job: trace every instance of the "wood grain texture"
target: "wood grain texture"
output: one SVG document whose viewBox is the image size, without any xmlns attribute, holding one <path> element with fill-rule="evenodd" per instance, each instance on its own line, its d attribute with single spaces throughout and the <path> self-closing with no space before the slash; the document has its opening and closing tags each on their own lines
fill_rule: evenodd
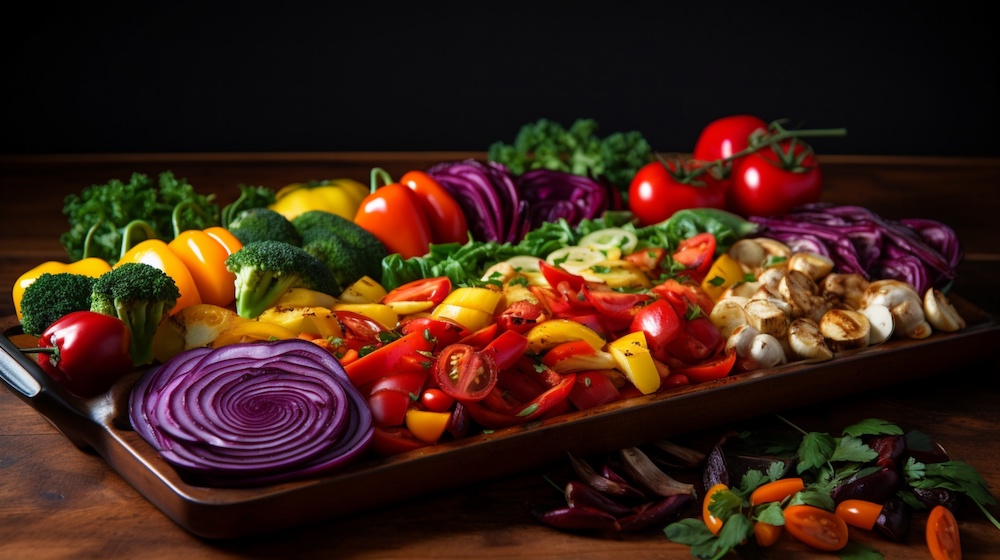
<svg viewBox="0 0 1000 560">
<path fill-rule="evenodd" d="M 95 455 L 78 449 L 36 412 L 5 389 L 0 389 L 0 558 L 173 558 L 294 557 L 395 558 L 691 558 L 687 548 L 671 543 L 658 530 L 636 535 L 601 536 L 563 533 L 540 526 L 530 517 L 530 509 L 552 503 L 560 497 L 544 477 L 565 467 L 558 462 L 523 473 L 261 537 L 218 542 L 194 537 L 165 517 Z M 278 187 L 294 181 L 347 176 L 365 182 L 371 166 L 382 166 L 397 176 L 408 169 L 479 154 L 449 153 L 420 154 L 194 154 L 0 157 L 0 179 L 6 198 L 0 209 L 0 286 L 10 286 L 23 271 L 45 260 L 64 258 L 57 236 L 67 227 L 60 211 L 63 196 L 87 186 L 140 171 L 152 174 L 169 169 L 208 192 L 232 192 L 239 183 Z M 866 206 L 888 218 L 921 217 L 938 219 L 956 228 L 967 254 L 955 290 L 985 311 L 1000 313 L 994 285 L 1000 271 L 1000 237 L 995 230 L 1000 208 L 1000 161 L 993 159 L 861 157 L 836 156 L 823 160 L 827 187 L 824 195 L 829 201 Z M 1000 371 L 1000 361 L 991 358 L 979 365 L 938 373 L 928 378 L 799 408 L 792 402 L 784 416 L 808 430 L 835 431 L 852 422 L 875 416 L 934 435 L 955 458 L 971 463 L 1000 495 L 1000 404 L 993 379 Z M 978 511 L 965 509 L 960 522 L 965 558 L 990 558 L 1000 542 L 1000 533 Z M 906 543 L 894 543 L 856 531 L 851 537 L 876 548 L 887 558 L 927 557 L 920 531 L 914 530 Z M 680 441 L 695 446 L 710 446 L 721 432 L 775 421 L 764 413 L 758 418 L 678 436 Z M 822 557 L 785 538 L 774 551 L 773 558 Z M 9 297 L 0 297 L 0 317 L 14 312 Z M 916 517 L 913 528 L 922 528 L 922 517 Z"/>
</svg>

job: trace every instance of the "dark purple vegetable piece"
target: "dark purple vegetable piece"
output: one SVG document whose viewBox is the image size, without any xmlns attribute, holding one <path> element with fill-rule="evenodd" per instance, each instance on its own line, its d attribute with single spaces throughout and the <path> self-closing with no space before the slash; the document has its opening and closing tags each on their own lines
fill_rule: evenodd
<svg viewBox="0 0 1000 560">
<path fill-rule="evenodd" d="M 835 487 L 830 495 L 837 504 L 848 499 L 856 499 L 879 503 L 885 503 L 900 487 L 902 479 L 898 472 L 889 468 L 882 468 L 874 472 L 857 477 Z"/>
<path fill-rule="evenodd" d="M 616 482 L 623 484 L 630 484 L 623 476 L 621 476 L 610 464 L 606 463 L 601 466 L 600 474 L 605 477 Z"/>
<path fill-rule="evenodd" d="M 626 483 L 620 483 L 600 475 L 585 461 L 575 458 L 571 453 L 567 455 L 574 470 L 583 481 L 595 490 L 611 498 L 632 504 L 644 502 L 648 499 L 644 492 Z"/>
<path fill-rule="evenodd" d="M 901 435 L 886 435 L 876 437 L 868 442 L 869 447 L 874 451 L 878 453 L 875 463 L 879 466 L 897 470 L 901 469 L 904 465 L 908 455 L 905 436 Z"/>
<path fill-rule="evenodd" d="M 599 509 L 583 506 L 573 507 L 569 506 L 541 512 L 537 512 L 533 514 L 536 519 L 549 526 L 558 529 L 576 531 L 598 530 L 619 531 L 620 526 L 616 517 Z"/>
<path fill-rule="evenodd" d="M 188 477 L 210 486 L 246 486 L 267 484 L 327 472 L 350 463 L 366 451 L 373 435 L 372 417 L 367 403 L 350 381 L 339 362 L 329 352 L 310 342 L 295 339 L 231 345 L 209 350 L 201 348 L 188 351 L 143 374 L 130 393 L 129 418 L 137 433 L 159 452 L 162 458 Z"/>
<path fill-rule="evenodd" d="M 457 439 L 461 439 L 467 435 L 471 427 L 471 420 L 467 408 L 460 402 L 456 402 L 448 423 L 446 430 L 450 435 Z"/>
<path fill-rule="evenodd" d="M 817 203 L 800 207 L 781 217 L 750 217 L 749 221 L 756 223 L 761 227 L 757 234 L 783 241 L 794 250 L 805 249 L 833 258 L 837 272 L 858 273 L 870 277 L 898 279 L 910 283 L 922 294 L 930 287 L 943 288 L 955 279 L 957 266 L 964 255 L 954 230 L 940 222 L 924 219 L 888 220 L 865 208 L 854 206 Z"/>
<path fill-rule="evenodd" d="M 564 492 L 568 507 L 578 507 L 582 506 L 595 508 L 606 512 L 616 517 L 622 517 L 634 513 L 631 508 L 611 499 L 603 494 L 597 491 L 587 484 L 580 481 L 572 481 L 566 484 Z"/>
<path fill-rule="evenodd" d="M 732 434 L 724 435 L 706 456 L 703 477 L 704 488 L 709 488 L 720 483 L 730 487 L 738 483 L 749 470 L 768 472 L 772 463 L 778 463 L 783 466 L 781 477 L 788 476 L 796 464 L 795 447 L 788 446 L 785 434 L 755 434 L 754 439 L 763 445 L 768 444 L 771 449 L 787 449 L 787 452 L 762 453 L 745 445 L 742 439 Z"/>
<path fill-rule="evenodd" d="M 484 163 L 471 159 L 461 161 L 440 163 L 428 169 L 427 173 L 452 195 L 465 213 L 473 240 L 517 243 L 530 228 L 530 216 L 527 202 L 521 198 L 520 191 L 505 166 L 494 162 Z"/>
<path fill-rule="evenodd" d="M 909 532 L 911 516 L 911 508 L 898 498 L 893 497 L 885 502 L 873 528 L 877 532 L 890 539 L 897 542 L 901 542 L 905 540 Z"/>
<path fill-rule="evenodd" d="M 920 503 L 927 507 L 928 510 L 938 505 L 942 505 L 948 509 L 953 513 L 957 513 L 959 508 L 959 501 L 960 495 L 958 492 L 944 488 L 911 488 L 910 490 Z"/>
<path fill-rule="evenodd" d="M 560 171 L 545 169 L 537 169 L 526 172 L 517 179 L 522 197 L 528 201 L 531 226 L 535 229 L 545 222 L 554 222 L 561 218 L 566 220 L 570 225 L 575 226 L 585 219 L 594 219 L 601 216 L 608 208 L 609 203 L 606 187 L 593 179 Z"/>
<path fill-rule="evenodd" d="M 678 515 L 692 500 L 692 496 L 688 494 L 678 494 L 660 500 L 631 515 L 619 519 L 619 526 L 623 532 L 632 532 L 644 530 L 653 527 L 663 527 L 670 520 Z"/>
</svg>

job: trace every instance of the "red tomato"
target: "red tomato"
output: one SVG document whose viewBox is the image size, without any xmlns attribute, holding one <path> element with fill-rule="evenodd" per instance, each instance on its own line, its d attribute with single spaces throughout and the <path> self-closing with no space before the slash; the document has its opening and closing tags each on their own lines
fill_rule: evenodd
<svg viewBox="0 0 1000 560">
<path fill-rule="evenodd" d="M 585 279 L 581 276 L 573 274 L 562 268 L 551 264 L 544 260 L 539 260 L 539 270 L 550 286 L 556 287 L 560 284 L 564 283 L 570 288 L 575 291 L 580 290 L 585 283 Z"/>
<path fill-rule="evenodd" d="M 628 201 L 630 209 L 642 226 L 652 225 L 666 220 L 679 210 L 700 207 L 721 208 L 725 207 L 725 193 L 723 187 L 709 170 L 699 171 L 696 163 L 688 161 L 668 160 L 651 162 L 640 168 L 630 184 Z"/>
<path fill-rule="evenodd" d="M 819 201 L 822 189 L 822 176 L 818 162 L 811 148 L 800 140 L 794 138 L 782 142 L 771 148 L 762 149 L 746 157 L 734 167 L 731 186 L 727 196 L 728 207 L 734 212 L 743 216 L 778 216 L 786 214 L 797 206 Z"/>
<path fill-rule="evenodd" d="M 767 132 L 768 124 L 756 116 L 741 114 L 719 118 L 709 123 L 701 132 L 696 143 L 692 154 L 695 159 L 701 161 L 712 161 L 725 159 L 747 148 L 750 144 L 751 135 Z"/>
<path fill-rule="evenodd" d="M 381 390 L 371 394 L 368 399 L 368 403 L 375 426 L 385 427 L 402 425 L 405 420 L 406 413 L 412 401 L 408 394 L 391 390 Z"/>
<path fill-rule="evenodd" d="M 400 326 L 401 331 L 404 335 L 413 332 L 425 332 L 435 339 L 439 345 L 445 345 L 457 342 L 468 336 L 472 333 L 465 327 L 452 320 L 444 318 L 433 318 L 426 316 L 414 316 L 405 319 Z"/>
<path fill-rule="evenodd" d="M 349 311 L 337 310 L 335 314 L 345 338 L 344 346 L 351 349 L 360 350 L 366 346 L 376 345 L 380 343 L 380 334 L 386 330 L 382 325 L 370 318 L 359 313 Z"/>
<path fill-rule="evenodd" d="M 595 288 L 585 284 L 582 291 L 585 298 L 599 313 L 611 319 L 630 320 L 654 297 L 648 294 L 621 292 L 605 288 Z"/>
<path fill-rule="evenodd" d="M 708 232 L 703 232 L 681 241 L 672 256 L 673 260 L 685 267 L 684 273 L 700 284 L 712 266 L 717 244 L 715 236 Z"/>
<path fill-rule="evenodd" d="M 679 386 L 691 383 L 702 383 L 726 377 L 734 368 L 737 357 L 735 350 L 724 353 L 714 359 L 686 367 L 673 369 L 668 379 L 670 386 Z"/>
<path fill-rule="evenodd" d="M 500 329 L 517 332 L 523 334 L 539 323 L 547 319 L 547 315 L 545 309 L 542 305 L 525 300 L 521 300 L 513 303 L 506 307 L 496 318 L 496 322 Z"/>
<path fill-rule="evenodd" d="M 435 412 L 446 412 L 455 404 L 455 400 L 439 388 L 429 388 L 423 392 L 420 399 L 420 403 L 428 410 Z"/>
<path fill-rule="evenodd" d="M 811 505 L 792 505 L 784 509 L 785 528 L 794 537 L 804 543 L 820 550 L 829 551 L 836 551 L 845 547 L 849 537 L 849 531 L 845 521 L 831 512 Z"/>
<path fill-rule="evenodd" d="M 430 301 L 437 305 L 441 303 L 451 290 L 451 281 L 446 275 L 437 277 L 420 279 L 402 285 L 388 292 L 381 302 L 386 304 L 395 302 L 412 301 Z"/>
<path fill-rule="evenodd" d="M 682 321 L 673 306 L 666 299 L 658 299 L 640 310 L 635 314 L 630 327 L 630 332 L 643 331 L 651 354 L 655 357 L 660 356 L 667 351 L 667 346 L 681 333 Z"/>
<path fill-rule="evenodd" d="M 622 399 L 621 394 L 609 377 L 599 372 L 577 372 L 575 384 L 567 397 L 578 410 L 584 410 L 608 403 L 617 401 Z"/>
<path fill-rule="evenodd" d="M 386 457 L 403 453 L 424 447 L 429 444 L 418 439 L 407 429 L 401 426 L 383 427 L 375 426 L 372 441 L 372 449 L 380 456 Z"/>
<path fill-rule="evenodd" d="M 480 352 L 471 346 L 463 344 L 453 344 L 446 347 L 439 355 L 434 363 L 434 375 L 438 385 L 445 393 L 459 401 L 475 401 L 480 400 L 493 389 L 497 380 L 498 369 L 491 354 Z"/>
<path fill-rule="evenodd" d="M 706 316 L 699 316 L 687 321 L 682 330 L 676 337 L 667 344 L 667 350 L 669 355 L 686 364 L 691 365 L 698 364 L 717 354 L 725 344 L 726 340 L 722 335 L 719 329 Z M 689 378 L 694 381 L 691 372 L 686 372 Z"/>
</svg>

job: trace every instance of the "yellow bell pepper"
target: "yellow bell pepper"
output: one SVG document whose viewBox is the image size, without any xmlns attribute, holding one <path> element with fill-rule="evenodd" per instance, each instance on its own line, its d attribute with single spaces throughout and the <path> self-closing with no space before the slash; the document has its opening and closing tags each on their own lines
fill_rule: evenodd
<svg viewBox="0 0 1000 560">
<path fill-rule="evenodd" d="M 29 270 L 21 275 L 14 284 L 12 291 L 12 297 L 18 321 L 22 319 L 21 302 L 25 289 L 35 281 L 41 275 L 47 273 L 51 274 L 66 273 L 80 274 L 95 278 L 111 270 L 111 265 L 101 258 L 89 257 L 70 263 L 66 263 L 55 261 L 47 261 Z"/>
<path fill-rule="evenodd" d="M 278 300 L 273 307 L 320 307 L 330 309 L 339 301 L 333 296 L 319 291 L 301 287 L 294 287 L 285 292 Z"/>
<path fill-rule="evenodd" d="M 658 370 L 649 350 L 644 333 L 640 331 L 636 331 L 616 339 L 608 344 L 608 349 L 616 363 L 617 367 L 642 394 L 651 394 L 659 389 L 661 381 Z"/>
<path fill-rule="evenodd" d="M 162 363 L 185 350 L 209 346 L 234 324 L 243 320 L 232 309 L 208 304 L 199 304 L 182 309 L 166 319 L 160 324 L 153 341 L 153 354 L 155 359 Z"/>
<path fill-rule="evenodd" d="M 237 343 L 267 340 L 282 340 L 296 338 L 300 334 L 277 324 L 259 321 L 240 317 L 234 320 L 231 326 L 223 332 L 211 343 L 211 347 L 215 348 Z"/>
<path fill-rule="evenodd" d="M 290 220 L 304 212 L 312 210 L 320 210 L 332 213 L 353 221 L 362 201 L 370 192 L 369 188 L 351 179 L 341 178 L 341 179 L 296 183 L 285 186 L 276 193 L 274 202 L 268 207 L 281 214 Z"/>
<path fill-rule="evenodd" d="M 702 289 L 710 296 L 713 301 L 717 301 L 725 291 L 729 287 L 742 280 L 746 274 L 741 264 L 735 259 L 727 254 L 722 253 L 714 262 L 703 280 L 701 284 Z"/>
<path fill-rule="evenodd" d="M 433 319 L 446 319 L 454 321 L 470 330 L 474 332 L 486 327 L 494 321 L 494 315 L 478 309 L 451 304 L 442 303 L 434 308 L 430 315 Z"/>
<path fill-rule="evenodd" d="M 359 279 L 350 286 L 346 288 L 340 296 L 340 300 L 345 303 L 379 303 L 387 294 L 387 290 L 379 283 L 367 275 Z"/>
<path fill-rule="evenodd" d="M 503 296 L 502 292 L 494 289 L 482 287 L 460 287 L 452 290 L 443 300 L 442 304 L 457 306 L 480 311 L 493 315 L 499 303 Z"/>
</svg>

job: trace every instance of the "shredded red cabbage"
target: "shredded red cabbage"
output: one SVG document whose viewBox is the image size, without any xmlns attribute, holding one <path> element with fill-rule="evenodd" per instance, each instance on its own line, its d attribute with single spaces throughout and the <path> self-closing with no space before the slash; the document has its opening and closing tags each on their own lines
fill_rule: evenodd
<svg viewBox="0 0 1000 560">
<path fill-rule="evenodd" d="M 563 172 L 544 169 L 531 171 L 516 177 L 502 164 L 491 161 L 484 163 L 471 159 L 461 161 L 440 163 L 427 170 L 428 174 L 453 196 L 465 213 L 473 240 L 486 242 L 517 243 L 530 231 L 545 222 L 564 218 L 572 226 L 576 226 L 581 220 L 598 218 L 610 207 L 607 187 L 592 179 Z"/>
<path fill-rule="evenodd" d="M 759 224 L 758 235 L 774 238 L 785 243 L 794 251 L 806 250 L 830 257 L 839 272 L 864 274 L 867 278 L 897 279 L 908 282 L 923 293 L 930 287 L 944 289 L 956 278 L 956 269 L 963 256 L 957 236 L 953 229 L 937 221 L 924 219 L 888 220 L 863 207 L 825 203 L 804 205 L 781 217 L 750 217 L 749 221 Z"/>
<path fill-rule="evenodd" d="M 352 384 L 338 361 L 327 351 L 308 341 L 292 339 L 227 345 L 216 349 L 199 348 L 186 351 L 144 374 L 132 390 L 130 401 L 130 420 L 137 433 L 160 453 L 164 460 L 202 483 L 221 486 L 246 486 L 266 484 L 328 472 L 348 464 L 367 451 L 373 434 L 372 415 L 363 397 Z"/>
</svg>

